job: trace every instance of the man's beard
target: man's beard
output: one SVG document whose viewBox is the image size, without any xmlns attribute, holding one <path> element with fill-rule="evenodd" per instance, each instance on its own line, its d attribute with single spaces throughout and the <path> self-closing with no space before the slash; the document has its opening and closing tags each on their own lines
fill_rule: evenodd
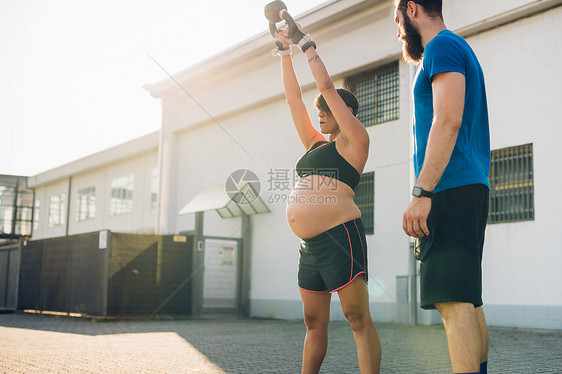
<svg viewBox="0 0 562 374">
<path fill-rule="evenodd" d="M 410 19 L 406 13 L 403 14 L 404 22 L 404 33 L 400 37 L 403 43 L 403 57 L 406 62 L 412 62 L 416 64 L 420 62 L 423 57 L 424 49 L 422 41 L 421 35 L 416 27 L 411 23 Z"/>
</svg>

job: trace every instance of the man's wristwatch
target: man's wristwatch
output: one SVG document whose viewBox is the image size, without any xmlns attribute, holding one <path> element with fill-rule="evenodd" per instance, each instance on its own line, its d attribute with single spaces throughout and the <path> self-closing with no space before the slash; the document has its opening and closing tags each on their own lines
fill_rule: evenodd
<svg viewBox="0 0 562 374">
<path fill-rule="evenodd" d="M 425 190 L 422 187 L 418 186 L 414 186 L 412 190 L 412 195 L 416 197 L 426 197 L 431 198 L 433 194 L 433 193 L 434 192 Z"/>
</svg>

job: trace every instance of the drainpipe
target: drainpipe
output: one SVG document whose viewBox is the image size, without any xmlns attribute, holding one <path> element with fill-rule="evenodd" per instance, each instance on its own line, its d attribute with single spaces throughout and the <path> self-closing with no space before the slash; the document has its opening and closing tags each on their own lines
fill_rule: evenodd
<svg viewBox="0 0 562 374">
<path fill-rule="evenodd" d="M 417 311 L 418 307 L 417 302 L 417 263 L 414 254 L 414 241 L 411 237 L 409 242 L 408 269 L 409 274 L 410 316 L 410 323 L 417 326 Z M 409 192 L 415 183 L 415 174 L 413 168 L 413 133 L 410 129 L 409 133 L 410 147 L 409 146 L 410 154 L 409 160 L 410 168 L 410 181 Z M 412 91 L 416 72 L 416 66 L 413 64 L 409 64 L 409 87 Z M 409 101 L 409 120 L 412 121 L 414 117 L 414 108 L 413 95 L 410 90 Z"/>
<path fill-rule="evenodd" d="M 160 225 L 161 225 L 161 221 L 162 207 L 161 209 L 162 202 L 163 180 L 163 169 L 164 163 L 163 159 L 164 141 L 164 131 L 163 118 L 162 121 L 162 125 L 159 133 L 158 152 L 158 180 L 157 203 L 156 211 L 155 234 L 160 235 L 162 231 Z M 161 109 L 164 111 L 164 108 Z"/>
<path fill-rule="evenodd" d="M 33 190 L 33 197 L 32 204 L 31 223 L 30 228 L 29 237 L 33 237 L 35 218 L 35 212 L 36 206 L 35 208 L 36 196 L 36 192 L 34 187 Z"/>
<path fill-rule="evenodd" d="M 66 219 L 66 224 L 65 235 L 68 236 L 69 234 L 69 224 L 70 212 L 71 192 L 72 180 L 72 176 L 69 176 L 68 185 L 68 195 L 67 200 Z"/>
<path fill-rule="evenodd" d="M 11 235 L 16 235 L 16 231 L 17 213 L 17 205 L 19 189 L 19 183 L 20 181 L 18 177 L 16 180 L 16 185 L 14 193 L 13 209 L 12 214 L 12 216 Z"/>
</svg>

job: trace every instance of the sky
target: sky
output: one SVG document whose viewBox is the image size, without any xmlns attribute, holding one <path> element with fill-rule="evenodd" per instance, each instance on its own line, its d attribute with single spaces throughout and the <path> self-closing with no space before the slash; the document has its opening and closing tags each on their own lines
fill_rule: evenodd
<svg viewBox="0 0 562 374">
<path fill-rule="evenodd" d="M 0 0 L 0 138 L 0 174 L 35 175 L 157 130 L 161 127 L 161 103 L 141 87 L 168 77 L 161 67 L 173 74 L 267 30 L 268 24 L 263 13 L 264 5 L 272 0 L 157 0 L 103 0 L 91 1 L 61 0 Z M 291 15 L 296 16 L 326 2 L 326 0 L 284 0 Z"/>
</svg>

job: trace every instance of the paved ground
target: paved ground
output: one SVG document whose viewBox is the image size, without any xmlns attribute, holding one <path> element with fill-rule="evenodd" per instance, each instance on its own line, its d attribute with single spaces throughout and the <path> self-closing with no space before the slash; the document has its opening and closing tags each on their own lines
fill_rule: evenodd
<svg viewBox="0 0 562 374">
<path fill-rule="evenodd" d="M 226 318 L 167 320 L 91 321 L 71 318 L 21 314 L 0 314 L 0 373 L 251 373 L 300 373 L 302 342 L 305 334 L 304 325 L 299 321 L 262 320 Z M 392 324 L 376 324 L 383 345 L 382 373 L 451 373 L 444 332 L 442 326 L 416 326 Z M 562 332 L 490 328 L 490 373 L 562 373 Z M 329 350 L 321 373 L 359 373 L 351 330 L 345 322 L 331 322 L 329 329 Z"/>
</svg>

